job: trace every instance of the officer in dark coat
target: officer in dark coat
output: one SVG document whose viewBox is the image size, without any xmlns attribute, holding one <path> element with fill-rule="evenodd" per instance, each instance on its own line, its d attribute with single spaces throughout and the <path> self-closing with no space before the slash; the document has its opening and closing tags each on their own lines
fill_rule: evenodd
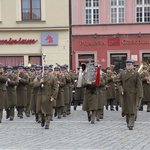
<svg viewBox="0 0 150 150">
<path fill-rule="evenodd" d="M 3 72 L 3 66 L 0 62 L 0 124 L 2 122 L 3 112 L 5 102 L 6 104 L 7 98 L 7 94 L 6 83 L 8 80 L 8 79 L 4 73 Z"/>
<path fill-rule="evenodd" d="M 8 119 L 9 117 L 11 122 L 14 118 L 14 110 L 17 102 L 16 87 L 17 86 L 19 82 L 16 73 L 15 75 L 12 71 L 13 68 L 10 66 L 8 66 L 6 72 L 7 70 L 7 74 L 8 80 L 7 84 L 6 88 L 7 87 L 8 103 L 7 102 L 8 106 L 7 111 L 7 116 L 6 116 Z"/>
<path fill-rule="evenodd" d="M 129 130 L 133 130 L 135 120 L 135 116 L 137 109 L 137 92 L 140 99 L 144 98 L 143 97 L 143 89 L 141 79 L 139 73 L 133 69 L 133 61 L 131 60 L 127 60 L 126 63 L 126 70 L 122 72 L 121 73 L 118 82 L 119 89 L 120 87 L 121 95 L 123 96 L 124 112 L 126 116 L 127 128 L 128 126 Z"/>
<path fill-rule="evenodd" d="M 58 84 L 57 84 L 55 79 L 54 77 L 49 75 L 49 69 L 48 71 L 49 67 L 48 66 L 44 66 L 44 74 L 40 76 L 37 78 L 37 82 L 35 84 L 36 87 L 39 87 L 38 94 L 39 96 L 40 94 L 40 102 L 39 100 L 42 114 L 42 121 L 41 126 L 44 127 L 45 125 L 45 129 L 49 129 L 50 119 L 52 114 L 51 114 L 53 107 L 52 109 L 53 105 L 54 99 L 56 100 L 58 91 Z"/>
<path fill-rule="evenodd" d="M 24 110 L 27 106 L 27 91 L 28 77 L 24 72 L 24 66 L 20 64 L 19 66 L 18 64 L 18 72 L 17 76 L 19 81 L 19 83 L 17 87 L 17 103 L 18 117 L 23 118 L 23 112 Z"/>
</svg>

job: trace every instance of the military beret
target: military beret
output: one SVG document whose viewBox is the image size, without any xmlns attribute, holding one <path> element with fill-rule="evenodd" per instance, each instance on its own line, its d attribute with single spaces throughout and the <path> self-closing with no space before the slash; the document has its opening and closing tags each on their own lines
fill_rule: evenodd
<svg viewBox="0 0 150 150">
<path fill-rule="evenodd" d="M 35 70 L 35 68 L 33 67 L 29 69 L 31 70 L 29 71 L 34 72 Z"/>
<path fill-rule="evenodd" d="M 0 62 L 0 68 L 4 67 L 3 66 L 2 62 L 1 64 Z"/>
<path fill-rule="evenodd" d="M 49 67 L 49 72 L 53 71 L 53 68 L 51 67 Z"/>
<path fill-rule="evenodd" d="M 18 67 L 18 69 L 23 69 L 25 67 L 21 64 L 19 64 Z"/>
<path fill-rule="evenodd" d="M 29 70 L 31 69 L 27 66 L 25 66 L 24 69 L 28 71 Z"/>
<path fill-rule="evenodd" d="M 109 67 L 107 67 L 106 70 L 111 70 L 111 68 Z"/>
<path fill-rule="evenodd" d="M 134 67 L 137 68 L 138 68 L 139 65 L 138 64 L 134 64 Z"/>
<path fill-rule="evenodd" d="M 48 70 L 49 68 L 49 66 L 45 65 L 44 68 L 44 70 Z"/>
<path fill-rule="evenodd" d="M 54 71 L 59 71 L 61 69 L 58 67 L 54 67 Z"/>
<path fill-rule="evenodd" d="M 133 64 L 133 60 L 126 60 L 126 64 Z"/>
<path fill-rule="evenodd" d="M 13 67 L 9 66 L 8 65 L 6 69 L 9 70 L 13 70 Z"/>
<path fill-rule="evenodd" d="M 41 66 L 40 65 L 36 65 L 35 70 L 41 70 Z"/>
<path fill-rule="evenodd" d="M 147 66 L 143 66 L 142 68 L 143 70 L 147 70 Z"/>
</svg>

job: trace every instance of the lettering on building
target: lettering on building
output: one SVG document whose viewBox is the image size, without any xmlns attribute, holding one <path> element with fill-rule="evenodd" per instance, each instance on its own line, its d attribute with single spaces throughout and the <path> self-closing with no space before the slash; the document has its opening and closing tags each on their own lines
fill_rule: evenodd
<svg viewBox="0 0 150 150">
<path fill-rule="evenodd" d="M 146 44 L 150 44 L 150 40 L 122 40 L 122 44 L 125 45 L 141 45 L 142 43 L 142 45 Z"/>
<path fill-rule="evenodd" d="M 10 39 L 6 39 L 0 40 L 0 45 L 7 44 L 34 44 L 38 41 L 37 40 L 33 39 L 25 39 L 19 38 L 18 40 L 16 39 L 8 38 Z"/>
<path fill-rule="evenodd" d="M 80 41 L 80 46 L 100 46 L 105 45 L 105 42 L 101 41 L 92 41 L 88 42 Z"/>
</svg>

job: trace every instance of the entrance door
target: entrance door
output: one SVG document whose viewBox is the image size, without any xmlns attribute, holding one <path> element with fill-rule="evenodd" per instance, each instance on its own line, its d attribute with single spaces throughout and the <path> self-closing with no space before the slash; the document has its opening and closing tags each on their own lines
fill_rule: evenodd
<svg viewBox="0 0 150 150">
<path fill-rule="evenodd" d="M 110 64 L 113 65 L 114 65 L 114 71 L 117 72 L 120 70 L 118 69 L 124 69 L 126 65 L 125 66 L 125 62 L 127 58 L 127 53 L 122 53 L 118 54 L 120 53 L 116 53 L 114 54 L 110 54 Z"/>
</svg>

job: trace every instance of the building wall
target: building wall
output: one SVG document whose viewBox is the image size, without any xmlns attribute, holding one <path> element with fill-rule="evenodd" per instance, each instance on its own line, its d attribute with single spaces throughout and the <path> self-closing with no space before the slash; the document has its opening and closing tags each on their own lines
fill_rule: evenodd
<svg viewBox="0 0 150 150">
<path fill-rule="evenodd" d="M 69 8 L 68 0 L 41 0 L 41 10 L 42 8 L 41 15 L 41 21 L 22 21 L 21 18 L 21 0 L 12 0 L 14 1 L 6 0 L 0 0 L 0 40 L 7 39 L 7 40 L 11 38 L 13 39 L 17 39 L 18 40 L 19 38 L 26 39 L 35 39 L 38 41 L 34 44 L 0 44 L 0 56 L 24 56 L 24 64 L 27 65 L 28 63 L 28 56 L 40 56 L 42 55 L 41 51 L 46 54 L 46 64 L 51 64 L 55 65 L 55 63 L 64 64 L 69 64 L 69 11 L 68 6 Z M 41 41 L 40 37 L 41 33 L 57 33 L 58 35 L 58 45 L 54 46 L 41 46 Z"/>
<path fill-rule="evenodd" d="M 72 23 L 72 54 L 73 66 L 71 66 L 75 69 L 77 68 L 79 64 L 78 59 L 78 54 L 88 54 L 93 53 L 95 57 L 95 61 L 99 60 L 99 62 L 104 68 L 111 65 L 110 62 L 110 56 L 111 54 L 120 53 L 126 53 L 128 59 L 136 58 L 138 59 L 134 59 L 135 63 L 140 64 L 142 60 L 142 57 L 143 53 L 150 53 L 150 32 L 149 23 L 136 23 L 136 0 L 125 0 L 125 23 L 121 23 L 111 24 L 110 21 L 110 0 L 99 0 L 99 11 L 100 9 L 99 15 L 100 23 L 98 24 L 85 24 L 85 4 L 84 6 L 85 0 L 81 1 L 75 2 L 77 0 L 72 0 L 73 4 L 77 4 L 72 6 L 75 8 L 72 10 L 73 15 L 72 18 L 73 22 Z M 123 44 L 122 42 L 123 40 L 134 41 L 144 41 L 147 43 L 145 44 L 141 44 L 143 43 L 137 44 L 136 42 L 133 44 Z M 109 40 L 115 41 L 119 42 L 119 44 L 113 45 L 109 45 Z M 79 9 L 75 9 L 78 6 L 82 7 Z M 78 17 L 76 16 L 82 16 L 82 20 L 81 22 L 81 17 L 76 18 Z"/>
</svg>

